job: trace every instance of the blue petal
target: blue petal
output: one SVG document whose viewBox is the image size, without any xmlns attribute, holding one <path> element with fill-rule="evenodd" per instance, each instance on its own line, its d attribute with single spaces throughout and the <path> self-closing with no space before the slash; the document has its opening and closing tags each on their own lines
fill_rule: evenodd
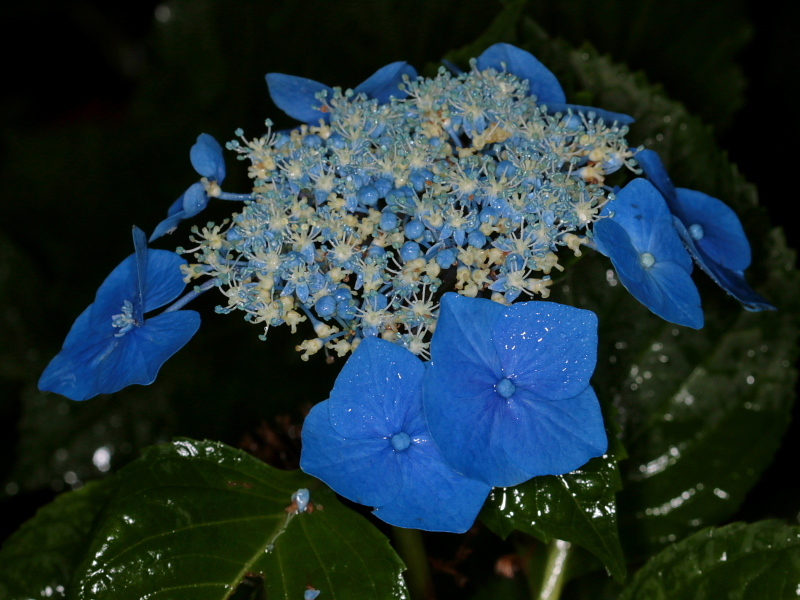
<svg viewBox="0 0 800 600">
<path fill-rule="evenodd" d="M 513 396 L 503 422 L 504 430 L 503 447 L 514 462 L 532 476 L 547 475 L 558 475 L 570 472 L 582 466 L 592 458 L 603 455 L 607 450 L 608 443 L 599 402 L 592 388 L 588 386 L 574 397 L 550 401 L 544 400 L 529 392 L 519 391 Z"/>
<path fill-rule="evenodd" d="M 750 265 L 751 259 L 750 246 L 738 216 L 731 208 L 721 201 L 701 192 L 682 188 L 676 188 L 676 209 L 674 213 L 689 231 L 692 225 L 699 224 L 703 231 L 703 237 L 695 242 L 711 260 L 730 270 L 742 271 Z"/>
<path fill-rule="evenodd" d="M 611 259 L 618 274 L 633 284 L 640 282 L 644 276 L 644 270 L 641 265 L 639 254 L 633 246 L 627 233 L 619 224 L 610 219 L 602 219 L 594 224 L 593 229 L 595 242 L 599 251 Z"/>
<path fill-rule="evenodd" d="M 184 209 L 184 197 L 185 191 L 180 197 L 173 202 L 170 206 L 168 210 L 168 216 L 174 215 L 180 212 L 182 213 Z"/>
<path fill-rule="evenodd" d="M 422 413 L 422 382 L 425 369 L 422 361 L 407 349 L 379 338 L 365 338 L 346 363 L 336 381 L 329 400 L 330 422 L 336 432 L 345 437 L 355 439 L 382 437 L 389 437 L 401 431 L 411 434 L 416 433 L 425 425 Z"/>
<path fill-rule="evenodd" d="M 662 195 L 670 207 L 674 204 L 676 196 L 676 191 L 659 155 L 654 150 L 643 150 L 634 155 L 637 161 L 644 171 L 646 176 Z"/>
<path fill-rule="evenodd" d="M 374 514 L 386 522 L 401 527 L 444 532 L 463 533 L 472 526 L 491 489 L 487 484 L 461 476 L 446 463 L 432 440 L 412 445 L 405 454 L 403 464 L 403 486 L 398 496 L 392 501 L 375 509 Z"/>
<path fill-rule="evenodd" d="M 378 100 L 380 104 L 388 103 L 392 97 L 400 99 L 407 97 L 407 92 L 397 87 L 403 83 L 403 76 L 406 75 L 412 80 L 417 79 L 417 73 L 415 69 L 407 63 L 402 61 L 398 61 L 385 66 L 381 68 L 354 89 L 355 93 L 364 93 L 367 97 Z"/>
<path fill-rule="evenodd" d="M 172 233 L 177 228 L 181 221 L 185 220 L 187 218 L 185 211 L 181 210 L 169 216 L 158 224 L 149 238 L 150 243 L 166 234 Z M 179 199 L 182 206 L 183 196 Z"/>
<path fill-rule="evenodd" d="M 546 102 L 548 114 L 560 113 L 565 114 L 570 110 L 574 113 L 584 114 L 588 116 L 588 113 L 592 112 L 596 114 L 596 119 L 601 119 L 609 126 L 616 122 L 620 125 L 629 125 L 636 120 L 632 117 L 622 113 L 618 113 L 597 108 L 571 104 L 560 102 Z"/>
<path fill-rule="evenodd" d="M 137 323 L 144 323 L 144 305 L 145 285 L 148 257 L 147 240 L 143 231 L 134 225 L 133 230 L 133 237 L 136 261 L 136 293 L 132 303 L 133 305 L 133 317 Z"/>
<path fill-rule="evenodd" d="M 94 302 L 89 308 L 91 317 L 89 326 L 91 330 L 102 336 L 117 334 L 119 329 L 112 327 L 111 320 L 113 316 L 121 313 L 124 301 L 133 302 L 137 294 L 138 288 L 138 278 L 137 259 L 136 255 L 132 254 L 122 261 L 105 279 L 97 291 Z M 71 329 L 64 346 L 72 342 L 73 331 Z"/>
<path fill-rule="evenodd" d="M 148 251 L 147 276 L 144 288 L 144 311 L 148 312 L 159 308 L 176 299 L 183 291 L 186 285 L 183 280 L 183 274 L 180 267 L 186 264 L 186 260 L 174 252 L 163 250 L 152 250 Z"/>
<path fill-rule="evenodd" d="M 271 73 L 266 75 L 266 79 L 270 95 L 275 104 L 288 115 L 302 122 L 316 125 L 321 120 L 328 123 L 331 115 L 318 109 L 323 103 L 315 96 L 321 92 L 326 92 L 329 99 L 333 94 L 332 88 L 323 84 L 309 79 L 278 73 Z"/>
<path fill-rule="evenodd" d="M 183 206 L 184 218 L 189 218 L 195 216 L 205 208 L 208 204 L 209 198 L 202 183 L 198 182 L 190 186 L 183 195 Z"/>
<path fill-rule="evenodd" d="M 198 136 L 196 143 L 190 148 L 190 160 L 196 172 L 202 176 L 215 181 L 221 184 L 224 180 L 226 175 L 226 171 L 222 148 L 212 135 L 203 133 Z"/>
<path fill-rule="evenodd" d="M 474 364 L 488 373 L 499 375 L 502 371 L 495 349 L 487 332 L 492 331 L 497 321 L 503 314 L 505 307 L 491 300 L 470 298 L 451 292 L 443 295 L 440 306 L 440 310 L 436 333 L 431 342 L 431 356 L 434 363 L 439 359 L 445 359 L 450 363 L 461 363 L 465 369 Z"/>
<path fill-rule="evenodd" d="M 505 310 L 492 333 L 493 342 L 501 362 L 504 374 L 519 388 L 531 389 L 540 398 L 555 400 L 574 397 L 585 389 L 594 370 L 597 358 L 597 318 L 593 312 L 551 302 L 536 301 L 515 304 Z"/>
<path fill-rule="evenodd" d="M 330 401 L 324 401 L 314 406 L 305 419 L 302 431 L 303 444 L 300 465 L 303 471 L 322 480 L 338 493 L 353 501 L 370 506 L 383 506 L 396 498 L 403 485 L 403 475 L 398 454 L 392 447 L 389 440 L 378 437 L 367 439 L 349 439 L 339 434 L 332 426 L 329 416 Z"/>
<path fill-rule="evenodd" d="M 546 104 L 555 103 L 562 103 L 566 102 L 566 97 L 555 75 L 530 53 L 526 51 L 507 43 L 498 43 L 485 50 L 477 59 L 478 70 L 494 69 L 499 72 L 506 71 L 524 80 L 528 81 L 531 94 L 536 96 L 538 102 Z"/>
<path fill-rule="evenodd" d="M 700 268 L 719 286 L 730 295 L 740 302 L 746 310 L 756 312 L 764 310 L 778 310 L 773 305 L 755 291 L 747 284 L 742 271 L 734 271 L 717 263 L 695 244 L 685 227 L 676 219 L 676 226 L 687 248 Z"/>
<path fill-rule="evenodd" d="M 512 462 L 502 446 L 502 441 L 505 434 L 502 427 L 502 415 L 506 402 L 494 389 L 499 378 L 490 375 L 482 381 L 476 381 L 476 373 L 464 369 L 462 364 L 448 362 L 445 358 L 431 363 L 427 369 L 423 391 L 423 402 L 428 425 L 431 434 L 446 460 L 456 471 L 467 477 L 482 481 L 491 486 L 512 486 L 527 480 L 532 476 Z"/>
<path fill-rule="evenodd" d="M 136 384 L 146 385 L 153 382 L 161 365 L 186 343 L 197 331 L 200 321 L 199 314 L 193 311 L 180 311 L 164 314 L 146 321 L 144 326 L 135 328 L 121 337 L 115 337 L 113 333 L 99 334 L 91 328 L 91 305 L 75 322 L 68 337 L 73 339 L 50 363 L 40 379 L 39 386 L 40 390 L 59 393 L 74 400 L 84 400 L 100 394 L 113 393 L 129 385 Z"/>
</svg>

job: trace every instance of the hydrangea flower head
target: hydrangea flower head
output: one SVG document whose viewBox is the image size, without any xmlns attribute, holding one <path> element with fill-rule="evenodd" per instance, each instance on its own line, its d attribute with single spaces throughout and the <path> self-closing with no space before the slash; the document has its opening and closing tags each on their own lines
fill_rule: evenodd
<svg viewBox="0 0 800 600">
<path fill-rule="evenodd" d="M 228 146 L 249 161 L 254 195 L 228 225 L 209 227 L 195 234 L 193 276 L 217 277 L 228 300 L 218 311 L 243 310 L 248 321 L 268 327 L 310 322 L 315 335 L 298 346 L 305 359 L 322 350 L 345 356 L 364 338 L 378 336 L 403 346 L 419 356 L 427 357 L 442 287 L 472 297 L 488 293 L 499 302 L 510 303 L 522 295 L 548 297 L 552 273 L 562 269 L 556 251 L 565 245 L 576 253 L 611 192 L 604 179 L 622 167 L 634 165 L 620 119 L 606 119 L 591 111 L 552 112 L 539 98 L 563 94 L 554 76 L 526 52 L 505 44 L 491 48 L 471 64 L 472 70 L 455 75 L 442 68 L 434 78 L 418 77 L 404 62 L 386 66 L 354 90 L 342 90 L 286 75 L 268 74 L 269 88 L 278 106 L 307 123 L 294 130 L 229 142 Z"/>
<path fill-rule="evenodd" d="M 594 224 L 595 241 L 599 250 L 610 258 L 622 283 L 634 296 L 654 313 L 668 321 L 698 329 L 703 326 L 704 320 L 699 293 L 691 278 L 692 262 L 674 226 L 672 217 L 663 198 L 656 188 L 644 178 L 636 178 L 623 188 L 604 210 L 606 217 Z"/>
<path fill-rule="evenodd" d="M 597 319 L 590 311 L 549 302 L 533 301 L 506 306 L 484 299 L 473 299 L 449 293 L 443 296 L 439 322 L 432 341 L 432 359 L 425 377 L 423 401 L 431 434 L 449 463 L 459 472 L 493 486 L 513 486 L 538 475 L 567 473 L 580 467 L 593 457 L 603 455 L 607 449 L 607 439 L 599 403 L 589 381 L 595 367 L 597 347 Z"/>
<path fill-rule="evenodd" d="M 175 299 L 185 288 L 180 267 L 186 262 L 174 252 L 147 249 L 144 234 L 140 229 L 134 229 L 136 252 L 116 267 L 99 288 L 94 301 L 75 321 L 60 352 L 52 359 L 39 380 L 40 390 L 56 392 L 75 400 L 84 400 L 103 393 L 112 393 L 132 384 L 148 385 L 153 382 L 162 364 L 189 341 L 199 328 L 200 318 L 198 312 L 185 310 L 165 312 L 153 317 L 145 317 L 146 313 L 158 309 Z"/>
<path fill-rule="evenodd" d="M 744 270 L 751 264 L 751 249 L 740 220 L 733 210 L 720 200 L 698 191 L 674 187 L 658 154 L 651 150 L 642 150 L 635 156 L 647 177 L 663 196 L 676 220 L 676 226 L 685 245 L 700 268 L 728 293 L 741 302 L 745 308 L 752 311 L 771 310 L 776 308 L 749 287 L 744 278 Z"/>
<path fill-rule="evenodd" d="M 425 371 L 425 365 L 407 349 L 377 338 L 364 340 L 342 369 L 328 400 L 314 406 L 304 422 L 301 469 L 323 480 L 338 493 L 354 501 L 375 507 L 375 515 L 387 522 L 402 527 L 438 531 L 463 532 L 470 528 L 490 491 L 490 486 L 458 474 L 445 461 L 429 433 L 422 408 L 422 383 Z"/>
</svg>

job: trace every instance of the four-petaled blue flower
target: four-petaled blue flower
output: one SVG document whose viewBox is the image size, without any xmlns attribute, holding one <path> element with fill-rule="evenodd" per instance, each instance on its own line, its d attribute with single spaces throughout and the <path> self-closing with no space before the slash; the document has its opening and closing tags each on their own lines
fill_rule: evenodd
<svg viewBox="0 0 800 600">
<path fill-rule="evenodd" d="M 622 283 L 631 294 L 654 313 L 668 321 L 697 329 L 703 328 L 704 320 L 699 293 L 691 277 L 692 261 L 674 226 L 672 217 L 661 194 L 644 178 L 636 178 L 618 192 L 616 198 L 607 204 L 602 213 L 605 217 L 594 223 L 594 235 L 598 250 L 610 258 Z"/>
<path fill-rule="evenodd" d="M 597 341 L 597 318 L 592 312 L 550 302 L 534 301 L 505 306 L 486 299 L 474 299 L 448 292 L 442 298 L 439 321 L 431 344 L 431 362 L 425 376 L 423 402 L 430 432 L 445 458 L 458 472 L 493 486 L 513 486 L 539 475 L 567 473 L 581 467 L 590 459 L 607 452 L 607 439 L 599 402 L 589 382 L 596 363 Z"/>
<path fill-rule="evenodd" d="M 304 422 L 301 469 L 323 480 L 338 493 L 354 501 L 376 508 L 375 515 L 388 523 L 402 527 L 436 531 L 463 532 L 471 527 L 491 488 L 487 484 L 459 475 L 445 461 L 429 433 L 422 407 L 422 386 L 425 365 L 408 350 L 379 338 L 366 338 L 342 369 L 328 400 L 314 406 Z"/>
<path fill-rule="evenodd" d="M 700 268 L 705 272 L 723 289 L 739 301 L 748 311 L 776 310 L 769 302 L 749 287 L 744 278 L 743 272 L 751 263 L 751 250 L 740 220 L 732 209 L 720 200 L 698 191 L 674 187 L 658 154 L 650 149 L 638 152 L 636 158 L 648 178 L 664 197 L 676 221 L 675 225 L 684 243 Z"/>
<path fill-rule="evenodd" d="M 75 400 L 84 400 L 103 393 L 112 393 L 132 384 L 148 385 L 153 382 L 162 364 L 189 341 L 199 328 L 200 318 L 198 312 L 185 310 L 164 313 L 146 319 L 144 314 L 168 304 L 181 293 L 185 286 L 180 268 L 186 261 L 173 252 L 162 250 L 147 250 L 144 232 L 135 227 L 134 236 L 136 252 L 116 267 L 99 288 L 94 301 L 75 321 L 60 352 L 52 359 L 39 380 L 39 389 L 56 392 Z"/>
<path fill-rule="evenodd" d="M 546 105 L 549 113 L 565 113 L 569 112 L 587 114 L 591 112 L 609 124 L 616 122 L 622 125 L 628 125 L 636 121 L 631 116 L 595 108 L 566 103 L 566 96 L 555 75 L 530 53 L 522 49 L 507 43 L 499 43 L 491 46 L 477 58 L 477 68 L 482 71 L 490 68 L 500 72 L 505 71 L 527 81 L 529 85 L 529 93 L 535 96 L 538 102 Z"/>
<path fill-rule="evenodd" d="M 317 95 L 324 92 L 328 98 L 333 97 L 334 89 L 326 85 L 310 79 L 279 73 L 270 73 L 265 75 L 270 95 L 275 104 L 289 116 L 302 122 L 317 125 L 321 121 L 330 122 L 330 114 L 323 110 Z M 353 90 L 357 94 L 362 94 L 383 104 L 389 102 L 393 96 L 399 99 L 405 98 L 408 94 L 398 86 L 403 83 L 404 75 L 414 80 L 417 76 L 415 68 L 402 60 L 382 67 Z"/>
<path fill-rule="evenodd" d="M 168 208 L 168 217 L 158 224 L 150 238 L 151 242 L 160 237 L 175 230 L 180 222 L 196 215 L 206 208 L 209 201 L 209 195 L 203 182 L 195 182 Z M 199 135 L 196 142 L 190 150 L 190 159 L 193 167 L 197 173 L 208 181 L 218 185 L 222 184 L 226 175 L 226 169 L 221 146 L 213 136 L 204 133 Z"/>
</svg>

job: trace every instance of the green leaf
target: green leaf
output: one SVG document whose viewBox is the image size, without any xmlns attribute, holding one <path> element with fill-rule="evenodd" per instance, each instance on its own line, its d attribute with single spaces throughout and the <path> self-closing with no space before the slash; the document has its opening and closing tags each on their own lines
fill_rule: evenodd
<svg viewBox="0 0 800 600">
<path fill-rule="evenodd" d="M 218 443 L 185 440 L 148 449 L 143 457 L 119 471 L 120 489 L 102 515 L 87 554 L 69 591 L 70 598 L 84 600 L 159 598 L 205 600 L 228 598 L 244 580 L 261 579 L 268 598 L 295 600 L 311 585 L 329 599 L 407 598 L 401 575 L 403 564 L 390 547 L 387 539 L 363 518 L 340 504 L 330 489 L 299 471 L 278 471 L 240 451 Z M 291 495 L 300 488 L 310 488 L 314 510 L 296 515 L 291 508 Z"/>
<path fill-rule="evenodd" d="M 535 536 L 546 543 L 555 538 L 578 544 L 595 554 L 616 579 L 625 579 L 625 563 L 617 530 L 614 494 L 622 487 L 615 457 L 609 454 L 593 459 L 580 469 L 564 475 L 536 477 L 520 485 L 510 488 L 494 488 L 479 518 L 500 536 L 506 537 L 515 529 Z"/>
<path fill-rule="evenodd" d="M 96 516 L 106 504 L 116 488 L 116 479 L 111 478 L 91 482 L 79 490 L 60 495 L 51 503 L 42 508 L 7 540 L 0 551 L 0 599 L 9 600 L 49 597 L 61 598 L 85 550 L 92 524 Z"/>
<path fill-rule="evenodd" d="M 709 528 L 667 548 L 653 558 L 639 571 L 620 597 L 620 600 L 715 600 L 722 598 L 737 600 L 789 599 L 798 597 L 800 574 L 800 527 L 792 527 L 778 521 L 762 521 L 750 525 L 736 523 L 717 529 Z"/>
<path fill-rule="evenodd" d="M 630 460 L 623 463 L 624 489 L 618 497 L 621 529 L 631 551 L 646 555 L 703 527 L 720 523 L 732 515 L 773 457 L 787 426 L 795 395 L 797 340 L 800 329 L 800 275 L 794 268 L 794 253 L 786 248 L 782 231 L 768 229 L 763 210 L 757 206 L 755 188 L 744 180 L 715 143 L 710 129 L 639 74 L 633 74 L 586 48 L 576 51 L 547 37 L 530 21 L 525 28 L 526 40 L 548 66 L 590 96 L 592 104 L 636 116 L 628 140 L 658 149 L 677 185 L 697 189 L 730 203 L 740 216 L 753 247 L 754 260 L 747 276 L 756 289 L 778 306 L 779 312 L 748 313 L 699 272 L 694 279 L 700 287 L 707 324 L 699 332 L 675 326 L 654 316 L 621 286 L 604 256 L 587 255 L 562 279 L 565 286 L 554 286 L 552 299 L 595 311 L 600 318 L 599 363 L 593 380 L 596 390 L 615 404 Z"/>
</svg>

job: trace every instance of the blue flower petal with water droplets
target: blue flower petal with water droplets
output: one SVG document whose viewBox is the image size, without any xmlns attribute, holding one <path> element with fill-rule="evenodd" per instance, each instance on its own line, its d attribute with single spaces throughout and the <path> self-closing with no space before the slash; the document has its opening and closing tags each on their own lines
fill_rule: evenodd
<svg viewBox="0 0 800 600">
<path fill-rule="evenodd" d="M 507 72 L 528 81 L 530 94 L 534 95 L 540 103 L 565 103 L 566 97 L 560 84 L 554 74 L 529 52 L 507 43 L 498 43 L 487 48 L 477 59 L 477 68 L 481 71 L 488 69 L 493 69 L 499 72 Z"/>
<path fill-rule="evenodd" d="M 599 405 L 588 383 L 596 362 L 597 318 L 589 311 L 547 302 L 526 302 L 507 307 L 485 299 L 473 299 L 448 292 L 442 299 L 438 324 L 431 343 L 431 361 L 425 377 L 423 400 L 430 433 L 447 460 L 457 471 L 493 486 L 512 486 L 542 474 L 563 474 L 606 452 L 607 440 Z M 562 462 L 552 459 L 553 454 L 564 456 Z"/>
<path fill-rule="evenodd" d="M 352 500 L 376 508 L 375 515 L 393 525 L 436 531 L 464 532 L 471 527 L 491 488 L 486 484 L 463 477 L 447 464 L 429 434 L 422 410 L 422 383 L 425 365 L 408 350 L 379 338 L 366 338 L 342 369 L 329 399 L 315 406 L 306 418 L 303 428 L 303 445 L 301 469 L 323 480 L 338 493 Z"/>
<path fill-rule="evenodd" d="M 733 210 L 720 200 L 698 191 L 681 188 L 675 188 L 658 154 L 651 150 L 642 150 L 636 154 L 636 160 L 643 169 L 647 178 L 663 196 L 676 220 L 676 226 L 687 249 L 698 266 L 724 290 L 750 311 L 775 310 L 774 306 L 749 287 L 742 273 L 751 263 L 751 250 L 740 220 Z"/>
<path fill-rule="evenodd" d="M 42 391 L 56 392 L 75 400 L 84 400 L 102 393 L 112 393 L 132 384 L 148 385 L 154 381 L 162 364 L 189 341 L 199 328 L 200 318 L 197 312 L 184 310 L 166 313 L 150 318 L 138 319 L 134 308 L 128 316 L 130 326 L 124 333 L 122 328 L 114 325 L 114 318 L 123 316 L 125 303 L 134 307 L 140 286 L 142 291 L 142 313 L 160 308 L 177 297 L 185 287 L 179 267 L 187 261 L 173 252 L 143 248 L 116 267 L 99 288 L 94 301 L 75 321 L 60 351 L 49 364 L 40 378 L 39 387 Z M 140 281 L 139 257 L 145 263 L 144 282 Z"/>
<path fill-rule="evenodd" d="M 671 322 L 698 329 L 703 326 L 704 320 L 699 294 L 691 277 L 692 263 L 691 258 L 685 249 L 663 198 L 653 185 L 643 178 L 637 178 L 620 190 L 615 199 L 607 204 L 602 214 L 606 217 L 594 223 L 594 235 L 598 250 L 610 258 L 622 283 L 634 296 L 654 313 Z"/>
</svg>

